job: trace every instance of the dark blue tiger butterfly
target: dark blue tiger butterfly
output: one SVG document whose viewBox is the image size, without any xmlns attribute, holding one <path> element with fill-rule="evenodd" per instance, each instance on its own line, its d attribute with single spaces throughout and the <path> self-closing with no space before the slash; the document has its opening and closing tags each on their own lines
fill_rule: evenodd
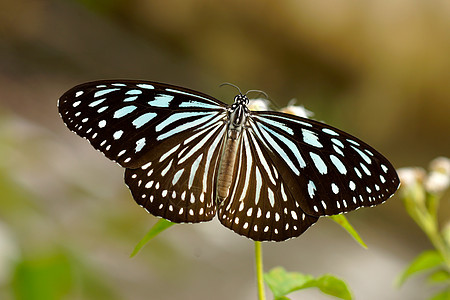
<svg viewBox="0 0 450 300">
<path fill-rule="evenodd" d="M 399 179 L 394 168 L 386 158 L 362 141 L 338 129 L 316 121 L 273 111 L 251 111 L 247 108 L 248 98 L 241 93 L 234 98 L 234 103 L 229 105 L 200 92 L 161 83 L 127 80 L 104 80 L 79 85 L 66 92 L 59 100 L 59 112 L 68 128 L 88 140 L 94 147 L 125 168 L 125 180 L 136 202 L 152 214 L 177 223 L 187 222 L 192 223 L 212 220 L 216 214 L 222 224 L 237 233 L 258 241 L 270 240 L 279 241 L 298 236 L 322 216 L 343 213 L 362 207 L 378 205 L 392 196 L 399 186 Z"/>
</svg>

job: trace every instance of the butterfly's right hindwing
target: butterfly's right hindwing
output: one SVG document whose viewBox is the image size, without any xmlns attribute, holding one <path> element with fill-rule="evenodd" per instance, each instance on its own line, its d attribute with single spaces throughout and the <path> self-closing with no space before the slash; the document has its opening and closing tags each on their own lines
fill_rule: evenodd
<svg viewBox="0 0 450 300">
<path fill-rule="evenodd" d="M 151 82 L 139 81 L 113 80 L 93 82 L 80 85 L 73 88 L 64 94 L 59 100 L 59 111 L 63 120 L 72 131 L 85 138 L 97 149 L 102 152 L 110 159 L 127 168 L 137 168 L 158 158 L 173 147 L 173 142 L 164 143 L 168 140 L 182 140 L 187 139 L 200 131 L 226 120 L 226 113 L 227 105 L 211 97 L 197 92 L 168 85 Z"/>
</svg>

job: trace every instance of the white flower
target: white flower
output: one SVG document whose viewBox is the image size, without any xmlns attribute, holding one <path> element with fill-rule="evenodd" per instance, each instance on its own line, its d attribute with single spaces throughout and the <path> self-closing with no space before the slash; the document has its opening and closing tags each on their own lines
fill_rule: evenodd
<svg viewBox="0 0 450 300">
<path fill-rule="evenodd" d="M 430 163 L 429 167 L 431 172 L 439 172 L 447 175 L 450 176 L 450 159 L 446 157 L 438 157 L 433 160 Z"/>
<path fill-rule="evenodd" d="M 430 162 L 430 172 L 428 176 L 425 181 L 425 187 L 428 192 L 433 193 L 441 193 L 445 191 L 450 185 L 450 159 L 443 157 L 439 157 Z"/>
<path fill-rule="evenodd" d="M 424 180 L 426 177 L 426 172 L 423 168 L 415 167 L 409 167 L 405 168 L 401 168 L 397 170 L 398 175 L 400 179 L 401 184 L 400 191 L 404 202 L 406 207 L 412 207 L 418 205 L 424 205 L 425 203 L 426 195 L 423 184 Z"/>
<path fill-rule="evenodd" d="M 255 99 L 250 99 L 249 101 L 248 108 L 253 111 L 266 111 L 270 110 L 269 107 L 269 101 L 266 99 L 261 98 L 257 98 Z"/>
<path fill-rule="evenodd" d="M 314 113 L 306 109 L 305 109 L 303 105 L 294 105 L 294 104 L 296 101 L 296 99 L 292 99 L 288 104 L 288 106 L 284 108 L 280 109 L 280 111 L 286 113 L 294 115 L 305 118 L 309 118 L 313 116 L 315 114 Z"/>
<path fill-rule="evenodd" d="M 419 183 L 422 184 L 426 176 L 426 172 L 423 168 L 415 167 L 408 167 L 404 168 L 401 168 L 397 170 L 398 176 L 399 176 L 402 188 L 406 189 L 411 187 Z"/>
</svg>

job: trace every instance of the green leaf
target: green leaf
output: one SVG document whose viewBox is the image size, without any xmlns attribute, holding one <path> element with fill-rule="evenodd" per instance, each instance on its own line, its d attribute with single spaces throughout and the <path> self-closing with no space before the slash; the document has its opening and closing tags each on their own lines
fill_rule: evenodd
<svg viewBox="0 0 450 300">
<path fill-rule="evenodd" d="M 439 269 L 428 277 L 428 281 L 431 283 L 441 283 L 450 280 L 450 273 L 447 271 L 443 269 Z"/>
<path fill-rule="evenodd" d="M 285 295 L 298 290 L 314 287 L 319 288 L 323 293 L 347 300 L 351 300 L 352 298 L 351 294 L 345 282 L 331 275 L 325 275 L 315 278 L 311 275 L 308 275 L 295 272 L 287 272 L 282 268 L 278 267 L 273 269 L 264 275 L 265 280 L 274 295 L 275 300 L 289 299 Z"/>
<path fill-rule="evenodd" d="M 317 278 L 313 285 L 310 287 L 316 287 L 320 289 L 323 293 L 334 296 L 339 298 L 348 300 L 352 299 L 351 293 L 346 283 L 342 280 L 331 275 L 327 274 Z"/>
<path fill-rule="evenodd" d="M 362 239 L 356 231 L 348 221 L 346 217 L 342 214 L 338 214 L 340 215 L 333 215 L 328 217 L 330 218 L 341 226 L 358 242 L 363 248 L 367 249 L 367 245 L 364 243 Z"/>
<path fill-rule="evenodd" d="M 43 256 L 39 256 L 25 259 L 19 262 L 16 266 L 15 272 L 13 277 L 12 284 L 15 299 L 27 299 L 31 300 L 48 299 L 63 299 L 73 287 L 74 281 L 72 269 L 69 258 L 63 253 L 56 252 L 47 254 Z"/>
<path fill-rule="evenodd" d="M 131 257 L 135 256 L 141 249 L 146 244 L 152 239 L 160 233 L 175 224 L 175 223 L 169 221 L 165 219 L 160 219 L 148 232 L 139 242 L 135 247 L 133 251 L 130 256 Z"/>
<path fill-rule="evenodd" d="M 278 267 L 273 269 L 268 273 L 264 273 L 264 280 L 268 285 L 275 297 L 277 299 L 290 293 L 293 291 L 300 289 L 310 281 L 315 279 L 310 275 L 306 275 L 299 273 L 290 273 L 286 272 L 282 267 Z"/>
<path fill-rule="evenodd" d="M 397 285 L 400 286 L 412 275 L 416 273 L 425 271 L 438 266 L 442 264 L 444 260 L 440 253 L 434 250 L 429 250 L 423 252 L 415 258 L 405 270 L 400 275 L 397 280 Z"/>
<path fill-rule="evenodd" d="M 432 297 L 431 296 L 430 300 L 446 300 L 450 299 L 450 288 L 448 288 L 443 291 L 436 294 Z"/>
</svg>

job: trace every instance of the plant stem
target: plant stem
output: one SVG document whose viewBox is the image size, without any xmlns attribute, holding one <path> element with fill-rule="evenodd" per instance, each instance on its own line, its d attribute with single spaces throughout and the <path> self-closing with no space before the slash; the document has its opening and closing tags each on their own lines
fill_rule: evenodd
<svg viewBox="0 0 450 300">
<path fill-rule="evenodd" d="M 255 254 L 256 272 L 257 278 L 258 296 L 258 300 L 266 300 L 264 286 L 263 271 L 262 250 L 261 242 L 257 241 L 255 241 Z"/>
</svg>

